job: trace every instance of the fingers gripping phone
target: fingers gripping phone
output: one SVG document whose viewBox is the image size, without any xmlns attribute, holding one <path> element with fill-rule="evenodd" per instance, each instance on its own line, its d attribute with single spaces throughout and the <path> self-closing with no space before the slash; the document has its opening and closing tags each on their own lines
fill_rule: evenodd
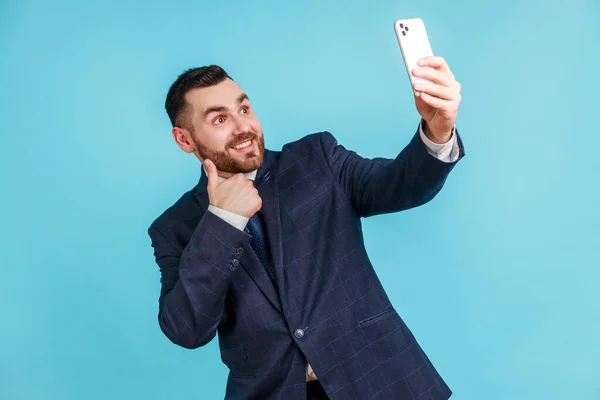
<svg viewBox="0 0 600 400">
<path fill-rule="evenodd" d="M 416 82 L 430 82 L 427 80 L 419 77 L 415 77 L 412 73 L 413 69 L 418 67 L 417 62 L 419 59 L 427 56 L 433 56 L 433 52 L 427 34 L 424 23 L 421 18 L 414 18 L 410 19 L 405 19 L 394 21 L 394 28 L 409 77 L 411 85 Z"/>
</svg>

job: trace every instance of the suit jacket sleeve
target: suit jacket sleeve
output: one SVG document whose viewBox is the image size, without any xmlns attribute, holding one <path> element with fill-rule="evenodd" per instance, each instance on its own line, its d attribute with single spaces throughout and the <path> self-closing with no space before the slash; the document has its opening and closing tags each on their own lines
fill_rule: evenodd
<svg viewBox="0 0 600 400">
<path fill-rule="evenodd" d="M 151 238 L 155 257 L 161 273 L 161 294 L 159 300 L 159 325 L 166 336 L 173 342 L 183 347 L 192 349 L 205 345 L 214 338 L 225 307 L 225 299 L 231 277 L 236 271 L 236 254 L 240 248 L 250 251 L 250 236 L 210 212 L 205 212 L 184 249 L 180 250 L 154 225 L 150 227 L 148 232 Z"/>
<path fill-rule="evenodd" d="M 429 154 L 417 131 L 409 143 L 398 155 L 395 159 L 378 158 L 370 159 L 364 158 L 338 144 L 335 138 L 328 131 L 320 135 L 322 149 L 327 163 L 336 180 L 348 197 L 354 204 L 360 216 L 365 217 L 381 214 L 401 211 L 422 205 L 433 199 L 443 186 L 449 173 L 464 155 L 463 145 L 457 130 L 455 132 L 460 148 L 460 156 L 453 162 L 444 162 Z"/>
</svg>

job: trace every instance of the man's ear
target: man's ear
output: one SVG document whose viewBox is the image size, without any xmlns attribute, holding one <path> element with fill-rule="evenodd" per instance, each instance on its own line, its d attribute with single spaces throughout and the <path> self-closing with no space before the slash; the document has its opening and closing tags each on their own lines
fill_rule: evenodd
<svg viewBox="0 0 600 400">
<path fill-rule="evenodd" d="M 191 140 L 191 133 L 185 129 L 176 126 L 172 128 L 172 134 L 174 139 L 177 144 L 184 152 L 188 153 L 192 153 L 196 150 L 194 144 Z"/>
</svg>

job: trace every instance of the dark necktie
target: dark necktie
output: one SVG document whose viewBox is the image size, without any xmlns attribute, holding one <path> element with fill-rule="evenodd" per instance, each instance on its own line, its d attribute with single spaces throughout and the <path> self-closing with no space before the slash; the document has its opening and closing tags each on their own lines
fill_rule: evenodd
<svg viewBox="0 0 600 400">
<path fill-rule="evenodd" d="M 275 270 L 272 261 L 270 252 L 266 242 L 266 236 L 263 227 L 262 214 L 257 211 L 249 220 L 246 229 L 251 236 L 252 234 L 251 245 L 255 252 L 271 279 L 275 282 L 276 278 Z"/>
</svg>

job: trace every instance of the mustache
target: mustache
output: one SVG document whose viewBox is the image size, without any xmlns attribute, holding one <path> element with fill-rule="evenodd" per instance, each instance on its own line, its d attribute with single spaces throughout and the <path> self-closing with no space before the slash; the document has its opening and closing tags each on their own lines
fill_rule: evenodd
<svg viewBox="0 0 600 400">
<path fill-rule="evenodd" d="M 258 136 L 253 132 L 247 132 L 237 136 L 236 138 L 232 140 L 228 143 L 228 147 L 233 147 L 249 140 L 256 140 Z"/>
</svg>

